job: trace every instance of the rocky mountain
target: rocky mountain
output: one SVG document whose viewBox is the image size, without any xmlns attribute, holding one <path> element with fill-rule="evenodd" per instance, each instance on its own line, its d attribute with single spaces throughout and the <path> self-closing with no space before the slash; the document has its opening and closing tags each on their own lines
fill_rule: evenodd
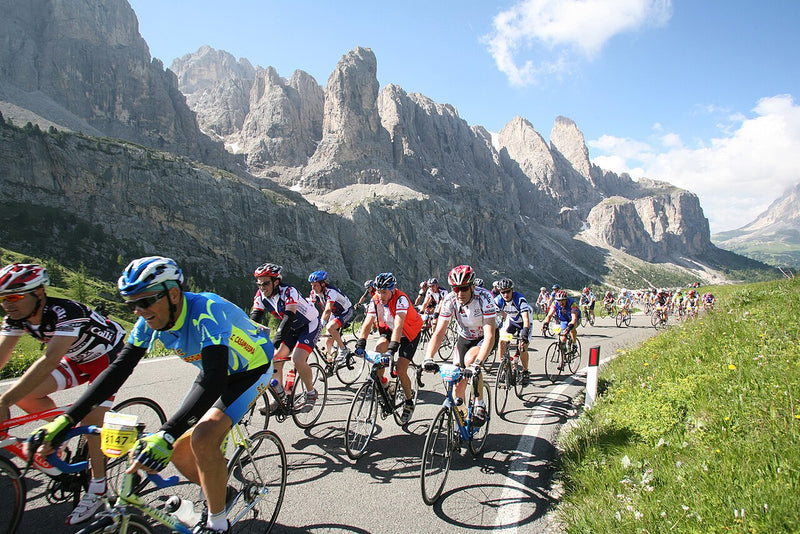
<svg viewBox="0 0 800 534">
<path fill-rule="evenodd" d="M 97 4 L 82 1 L 42 0 L 20 3 L 2 1 L 10 15 L 0 24 L 17 24 L 28 37 L 0 41 L 0 65 L 11 90 L 2 112 L 23 110 L 45 121 L 48 107 L 25 108 L 45 99 L 71 120 L 86 123 L 106 137 L 64 133 L 54 120 L 20 128 L 3 123 L 0 165 L 0 205 L 8 223 L 0 226 L 2 241 L 27 249 L 45 248 L 55 254 L 86 254 L 95 269 L 116 268 L 117 259 L 143 253 L 172 254 L 199 280 L 218 285 L 246 279 L 253 266 L 268 259 L 283 264 L 301 282 L 309 271 L 323 267 L 350 288 L 379 271 L 394 270 L 405 287 L 432 275 L 443 277 L 452 265 L 471 262 L 485 278 L 512 276 L 524 287 L 559 282 L 575 287 L 592 281 L 623 285 L 649 284 L 652 278 L 685 280 L 722 278 L 721 269 L 757 267 L 710 244 L 708 225 L 695 195 L 660 182 L 631 180 L 591 165 L 582 133 L 571 119 L 557 117 L 547 144 L 528 121 L 515 117 L 495 138 L 482 127 L 467 124 L 454 108 L 391 84 L 381 88 L 377 78 L 377 59 L 370 49 L 358 47 L 343 56 L 322 88 L 310 75 L 298 69 L 287 81 L 271 67 L 263 68 L 208 47 L 178 59 L 167 72 L 150 57 L 137 29 L 135 15 L 123 0 Z M 249 173 L 220 170 L 216 148 L 209 136 L 244 158 Z M 33 239 L 19 228 L 18 217 L 26 217 L 26 207 L 49 215 Z M 60 35 L 82 18 L 84 47 L 75 28 L 69 38 L 43 39 L 41 33 Z M 31 62 L 16 66 L 13 47 L 37 50 L 20 56 Z M 36 58 L 53 56 L 60 60 L 41 65 Z M 95 72 L 95 64 L 102 64 L 110 73 Z M 133 95 L 125 84 L 139 88 Z"/>
<path fill-rule="evenodd" d="M 712 240 L 720 247 L 772 265 L 800 268 L 800 182 L 785 191 L 762 213 L 754 220 L 741 228 L 713 235 Z"/>
</svg>

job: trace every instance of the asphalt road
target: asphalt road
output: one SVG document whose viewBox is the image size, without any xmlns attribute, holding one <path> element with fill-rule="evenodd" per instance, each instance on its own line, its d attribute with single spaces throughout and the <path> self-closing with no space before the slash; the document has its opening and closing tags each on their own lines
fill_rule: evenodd
<svg viewBox="0 0 800 534">
<path fill-rule="evenodd" d="M 543 360 L 546 347 L 552 340 L 536 336 L 531 346 L 532 381 L 521 400 L 510 395 L 504 419 L 492 413 L 489 434 L 482 456 L 475 458 L 465 449 L 453 460 L 442 498 L 433 506 L 424 505 L 420 492 L 420 458 L 428 426 L 442 404 L 444 387 L 436 375 L 425 375 L 418 408 L 406 429 L 398 427 L 391 417 L 381 421 L 364 457 L 355 462 L 348 459 L 344 449 L 343 439 L 348 407 L 356 386 L 344 387 L 335 377 L 330 379 L 328 403 L 317 425 L 303 432 L 290 420 L 280 423 L 271 418 L 269 428 L 277 432 L 285 444 L 289 458 L 288 488 L 274 533 L 365 532 L 453 532 L 499 530 L 506 532 L 547 532 L 553 529 L 547 515 L 555 499 L 551 490 L 554 439 L 560 427 L 580 410 L 573 399 L 584 389 L 589 347 L 599 346 L 603 362 L 655 334 L 646 316 L 636 313 L 629 328 L 617 328 L 612 318 L 598 319 L 597 325 L 579 330 L 583 350 L 582 369 L 573 376 L 552 385 L 544 375 Z M 152 397 L 163 406 L 168 415 L 174 411 L 196 375 L 195 368 L 173 357 L 142 361 L 117 396 L 117 401 L 136 396 Z M 76 532 L 80 527 L 64 527 L 63 520 L 72 508 L 69 504 L 50 504 L 42 497 L 47 478 L 37 473 L 28 476 L 28 502 L 19 533 Z M 57 393 L 56 402 L 69 403 L 81 389 Z M 184 483 L 177 492 L 196 496 L 196 488 Z M 0 389 L 8 388 L 8 382 L 3 382 Z"/>
</svg>

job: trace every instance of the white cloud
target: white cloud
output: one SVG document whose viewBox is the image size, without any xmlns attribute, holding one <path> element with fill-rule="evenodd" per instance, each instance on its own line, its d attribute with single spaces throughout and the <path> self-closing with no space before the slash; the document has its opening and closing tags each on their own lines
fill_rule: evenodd
<svg viewBox="0 0 800 534">
<path fill-rule="evenodd" d="M 666 181 L 696 193 L 714 232 L 737 228 L 749 223 L 786 189 L 800 180 L 800 108 L 789 94 L 760 99 L 748 118 L 741 114 L 742 120 L 728 130 L 723 130 L 720 137 L 710 139 L 694 149 L 684 146 L 677 134 L 665 133 L 654 127 L 665 150 L 655 151 L 649 144 L 637 140 L 605 136 L 588 142 L 589 147 L 602 153 L 592 161 L 601 167 L 618 173 L 627 172 L 637 178 L 643 176 Z"/>
<path fill-rule="evenodd" d="M 522 86 L 534 83 L 546 74 L 563 74 L 569 70 L 576 52 L 590 59 L 596 56 L 608 40 L 618 34 L 636 30 L 649 25 L 665 25 L 672 15 L 672 0 L 523 0 L 493 18 L 493 33 L 483 38 L 499 69 L 506 74 L 512 85 Z M 516 57 L 524 52 L 529 57 L 520 63 Z"/>
</svg>

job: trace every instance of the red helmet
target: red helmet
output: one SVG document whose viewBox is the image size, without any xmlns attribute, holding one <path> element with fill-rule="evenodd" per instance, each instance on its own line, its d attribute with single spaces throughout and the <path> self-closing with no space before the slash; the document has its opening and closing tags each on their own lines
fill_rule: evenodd
<svg viewBox="0 0 800 534">
<path fill-rule="evenodd" d="M 265 263 L 255 269 L 254 273 L 254 277 L 265 277 L 282 278 L 282 267 L 278 265 L 270 263 Z"/>
<path fill-rule="evenodd" d="M 452 286 L 472 285 L 475 278 L 475 271 L 468 265 L 460 265 L 453 268 L 448 275 L 448 283 Z"/>
<path fill-rule="evenodd" d="M 555 296 L 554 295 L 555 300 L 564 300 L 568 299 L 567 291 L 563 290 L 560 290 L 556 291 Z"/>
<path fill-rule="evenodd" d="M 589 287 L 584 287 L 583 292 L 584 294 L 588 294 L 590 290 L 589 291 Z"/>
<path fill-rule="evenodd" d="M 46 270 L 43 266 L 36 264 L 26 264 L 14 263 L 0 270 L 0 295 L 16 294 L 30 292 L 43 285 L 49 285 L 49 277 Z"/>
</svg>

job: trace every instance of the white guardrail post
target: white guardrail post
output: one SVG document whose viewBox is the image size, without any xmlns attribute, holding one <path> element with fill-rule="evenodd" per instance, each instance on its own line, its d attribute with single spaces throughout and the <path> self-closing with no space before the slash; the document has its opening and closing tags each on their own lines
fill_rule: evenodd
<svg viewBox="0 0 800 534">
<path fill-rule="evenodd" d="M 598 375 L 598 367 L 600 359 L 600 346 L 590 347 L 589 356 L 589 361 L 587 369 L 586 386 L 585 403 L 584 408 L 587 409 L 591 408 L 597 397 Z"/>
</svg>

